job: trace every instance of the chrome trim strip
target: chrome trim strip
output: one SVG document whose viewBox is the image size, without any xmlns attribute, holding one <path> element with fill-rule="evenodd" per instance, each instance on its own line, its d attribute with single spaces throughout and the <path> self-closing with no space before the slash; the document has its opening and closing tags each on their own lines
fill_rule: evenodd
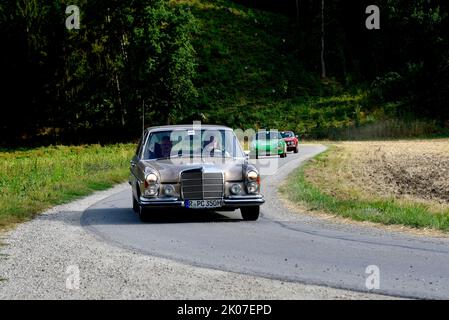
<svg viewBox="0 0 449 320">
<path fill-rule="evenodd" d="M 246 200 L 250 199 L 253 200 L 264 199 L 262 195 L 258 194 L 260 195 L 248 195 L 246 196 L 232 195 L 224 199 L 227 200 Z"/>
<path fill-rule="evenodd" d="M 238 207 L 241 206 L 259 206 L 266 202 L 265 201 L 263 198 L 259 198 L 261 199 L 225 199 L 223 200 L 224 206 Z"/>
</svg>

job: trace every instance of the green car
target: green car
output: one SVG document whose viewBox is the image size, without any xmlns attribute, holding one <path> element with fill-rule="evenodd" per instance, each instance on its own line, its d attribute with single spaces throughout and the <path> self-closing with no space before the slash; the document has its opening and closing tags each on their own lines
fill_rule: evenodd
<svg viewBox="0 0 449 320">
<path fill-rule="evenodd" d="M 255 153 L 256 160 L 260 156 L 265 156 L 278 155 L 282 158 L 285 158 L 287 155 L 287 145 L 279 132 L 275 131 L 259 131 L 253 139 L 251 146 L 251 152 L 254 156 Z"/>
</svg>

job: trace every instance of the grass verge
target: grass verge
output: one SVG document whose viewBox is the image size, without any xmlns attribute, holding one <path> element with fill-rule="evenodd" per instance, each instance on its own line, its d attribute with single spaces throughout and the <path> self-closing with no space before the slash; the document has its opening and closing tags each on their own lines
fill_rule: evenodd
<svg viewBox="0 0 449 320">
<path fill-rule="evenodd" d="M 443 231 L 449 230 L 449 210 L 445 209 L 435 210 L 432 205 L 410 201 L 405 201 L 391 197 L 380 197 L 374 194 L 369 196 L 359 197 L 358 196 L 348 197 L 342 193 L 338 193 L 342 186 L 334 185 L 326 185 L 326 190 L 334 190 L 326 194 L 319 186 L 326 183 L 325 181 L 311 183 L 307 178 L 306 171 L 310 169 L 315 170 L 325 168 L 332 160 L 333 146 L 328 151 L 319 155 L 305 165 L 297 169 L 280 189 L 281 192 L 286 195 L 289 200 L 302 205 L 312 211 L 328 213 L 358 221 L 367 221 L 389 225 L 402 225 L 414 228 L 430 228 Z"/>
<path fill-rule="evenodd" d="M 62 204 L 95 191 L 105 189 L 125 180 L 128 174 L 127 168 L 135 146 L 131 144 L 117 144 L 108 146 L 93 145 L 85 146 L 68 146 L 44 147 L 28 150 L 0 151 L 0 229 L 28 220 L 37 214 L 55 205 Z"/>
</svg>

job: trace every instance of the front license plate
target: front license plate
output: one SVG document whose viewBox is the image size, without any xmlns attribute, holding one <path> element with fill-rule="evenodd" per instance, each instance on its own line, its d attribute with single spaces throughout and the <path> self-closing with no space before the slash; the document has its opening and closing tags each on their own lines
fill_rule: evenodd
<svg viewBox="0 0 449 320">
<path fill-rule="evenodd" d="M 222 200 L 185 200 L 185 204 L 184 202 L 186 208 L 190 208 L 194 209 L 201 208 L 214 208 L 221 207 L 222 205 Z"/>
</svg>

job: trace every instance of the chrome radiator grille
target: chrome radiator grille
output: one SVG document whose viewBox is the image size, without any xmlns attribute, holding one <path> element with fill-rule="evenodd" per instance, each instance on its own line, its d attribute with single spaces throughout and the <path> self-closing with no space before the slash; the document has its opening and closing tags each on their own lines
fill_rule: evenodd
<svg viewBox="0 0 449 320">
<path fill-rule="evenodd" d="M 181 181 L 182 195 L 184 199 L 194 200 L 207 199 L 221 199 L 223 196 L 223 173 L 219 172 L 203 172 L 198 169 L 185 171 L 181 173 Z"/>
</svg>

